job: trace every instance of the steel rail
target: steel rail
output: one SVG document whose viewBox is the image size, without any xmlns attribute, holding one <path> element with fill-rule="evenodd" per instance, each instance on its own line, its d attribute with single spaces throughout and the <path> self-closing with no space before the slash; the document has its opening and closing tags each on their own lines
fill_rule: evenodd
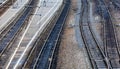
<svg viewBox="0 0 120 69">
<path fill-rule="evenodd" d="M 15 0 L 8 0 L 6 1 L 2 4 L 0 6 L 0 17 L 8 8 L 9 10 L 9 6 L 11 6 L 13 2 L 14 3 L 17 1 Z M 6 6 L 6 7 L 5 8 L 5 6 Z"/>
<path fill-rule="evenodd" d="M 94 57 L 92 56 L 91 50 L 89 49 L 89 47 L 88 47 L 89 45 L 87 44 L 87 39 L 86 40 L 85 33 L 84 33 L 84 26 L 83 26 L 84 25 L 82 22 L 83 19 L 81 19 L 81 23 L 80 23 L 80 31 L 81 31 L 81 35 L 82 35 L 82 37 L 85 44 L 85 47 L 86 47 L 87 51 L 92 66 L 95 69 L 97 68 L 97 65 L 94 59 L 92 59 Z M 102 56 L 103 62 L 106 65 L 107 68 L 109 66 L 109 63 L 107 62 L 104 52 L 103 52 L 102 48 L 100 47 L 100 45 L 96 38 L 94 32 L 92 30 L 89 22 L 89 23 L 88 18 L 86 18 L 87 19 L 87 25 L 85 25 L 85 26 L 88 26 L 89 30 L 90 31 L 91 35 L 95 43 L 98 50 L 99 50 L 101 56 Z M 81 18 L 83 18 L 85 12 L 84 9 L 87 9 L 87 13 L 88 13 L 88 3 L 87 0 L 86 1 L 83 1 L 83 4 L 84 6 L 83 6 L 84 7 L 82 10 L 83 10 L 82 13 L 81 13 L 82 15 L 81 15 Z M 85 14 L 88 15 L 88 14 Z M 87 7 L 85 8 L 85 7 Z M 86 3 L 85 2 L 86 2 Z M 88 17 L 88 16 L 87 16 Z M 84 17 L 85 18 L 85 17 Z M 83 25 L 82 24 L 83 24 Z M 86 30 L 87 31 L 87 30 Z"/>
<path fill-rule="evenodd" d="M 65 17 L 64 18 L 62 26 L 60 29 L 60 31 L 58 35 L 58 37 L 56 41 L 59 41 L 61 33 L 62 33 L 63 27 L 64 25 L 69 12 L 70 7 L 69 7 Z M 55 46 L 52 53 L 51 60 L 50 65 L 49 63 L 49 68 L 47 69 L 52 69 L 52 63 L 54 60 L 53 59 L 55 52 L 55 50 L 57 46 L 58 42 L 56 42 Z M 66 3 L 69 4 L 69 2 Z"/>
<path fill-rule="evenodd" d="M 81 32 L 81 35 L 86 49 L 86 51 L 90 60 L 91 66 L 92 68 L 96 68 L 97 65 L 95 63 L 92 59 L 93 58 L 89 49 L 87 46 L 86 40 L 84 39 L 84 35 L 82 31 L 82 27 L 81 27 L 82 25 L 81 24 L 82 24 L 82 19 L 81 19 L 81 22 L 80 22 L 80 32 Z M 83 11 L 84 8 L 82 4 L 81 10 L 82 10 L 80 17 L 82 18 L 83 15 L 82 15 L 84 11 Z M 83 4 L 83 3 L 82 3 Z"/>
<path fill-rule="evenodd" d="M 5 35 L 3 39 L 1 40 L 0 45 L 0 55 L 1 57 L 3 53 L 4 53 L 8 46 L 14 38 L 15 37 L 17 33 L 19 33 L 20 28 L 21 29 L 29 15 L 30 15 L 30 13 L 32 10 L 33 9 L 29 7 L 24 10 L 26 11 L 22 11 L 25 13 L 21 14 L 23 16 L 20 16 L 20 17 L 16 22 L 9 30 Z M 31 0 L 29 1 L 29 5 L 33 5 L 35 3 L 33 2 L 35 1 Z"/>
<path fill-rule="evenodd" d="M 59 38 L 59 35 L 62 28 L 62 27 L 64 23 L 63 22 L 65 21 L 65 18 L 67 14 L 66 13 L 67 13 L 69 7 L 69 4 L 65 4 L 65 6 L 61 14 L 60 17 L 54 27 L 50 35 L 49 35 L 48 40 L 46 42 L 45 45 L 40 55 L 38 56 L 39 57 L 39 60 L 37 61 L 37 64 L 35 65 L 35 68 L 41 68 L 41 69 L 49 69 L 50 66 L 49 65 L 51 65 L 51 63 L 49 59 L 50 57 L 52 57 L 52 55 L 54 53 L 55 48 L 57 47 L 55 46 L 57 42 L 58 37 Z M 46 64 L 45 65 L 44 64 L 41 65 L 41 62 Z M 40 60 L 40 59 L 44 59 L 44 60 Z M 69 0 L 67 0 L 69 2 Z M 42 56 L 44 56 L 42 57 Z M 47 52 L 46 52 L 47 51 Z M 47 56 L 46 55 L 47 55 Z M 46 57 L 45 56 L 46 56 Z M 39 65 L 39 66 L 38 65 Z M 37 67 L 38 66 L 38 67 Z M 44 67 L 45 66 L 45 67 Z"/>
<path fill-rule="evenodd" d="M 56 22 L 59 16 L 61 16 L 59 15 L 62 12 L 58 13 L 58 15 L 54 14 L 54 16 L 52 17 L 52 19 L 49 21 L 50 22 L 43 31 L 33 45 L 34 45 L 33 48 L 32 48 L 30 53 L 27 59 L 26 59 L 25 64 L 23 65 L 23 67 L 22 67 L 24 69 L 26 65 L 26 67 L 30 60 L 30 57 L 32 57 L 33 52 L 36 50 L 38 42 L 39 43 L 39 41 L 41 41 L 41 38 L 43 36 L 43 33 L 44 33 L 45 35 L 44 36 L 47 35 L 45 34 L 48 31 L 48 27 L 52 25 L 53 27 L 50 28 L 53 29 L 53 27 L 55 26 L 55 23 L 54 24 L 52 22 L 54 21 L 55 22 Z M 48 33 L 48 37 L 45 40 L 47 40 L 50 34 L 50 33 Z M 43 44 L 44 47 L 45 43 Z M 50 32 L 53 30 L 50 30 Z M 56 20 L 54 18 L 56 18 Z M 36 60 L 38 60 L 37 58 Z M 33 69 L 34 69 L 34 66 Z M 52 23 L 52 24 L 51 24 Z M 41 49 L 40 50 L 41 50 Z M 35 57 L 35 56 L 34 56 Z"/>
<path fill-rule="evenodd" d="M 114 0 L 110 0 L 115 7 L 116 8 L 120 10 L 120 1 Z"/>
<path fill-rule="evenodd" d="M 10 30 L 16 23 L 22 15 L 20 14 L 24 14 L 24 13 L 26 9 L 27 8 L 22 8 L 24 9 L 20 10 L 20 12 L 16 14 L 19 14 L 15 16 L 17 17 L 15 17 L 11 20 L 10 20 L 6 26 L 2 28 L 2 30 L 0 32 L 0 43 L 1 41 L 7 34 Z"/>
<path fill-rule="evenodd" d="M 3 1 L 0 5 L 0 7 L 4 5 L 4 4 L 8 2 L 8 0 Z"/>
<path fill-rule="evenodd" d="M 46 40 L 45 43 L 44 43 L 42 48 L 39 53 L 35 63 L 34 64 L 33 69 L 35 69 L 35 68 L 37 64 L 38 59 L 39 61 L 39 56 L 40 56 L 42 51 L 43 51 L 46 41 L 47 42 Z M 50 29 L 50 33 L 49 33 L 47 38 L 46 39 L 47 41 L 49 37 L 51 33 L 55 26 L 55 24 L 53 24 L 53 26 L 51 30 Z M 62 12 L 63 6 L 62 9 L 60 8 Z M 60 16 L 61 15 L 57 16 L 60 17 Z M 60 14 L 62 13 L 61 11 Z M 56 21 L 57 23 L 57 20 Z"/>
<path fill-rule="evenodd" d="M 115 46 L 117 50 L 117 53 L 119 57 L 119 61 L 120 61 L 120 50 L 119 50 L 119 45 L 118 44 L 117 36 L 116 36 L 115 28 L 113 22 L 112 22 L 112 16 L 104 0 L 101 0 L 103 3 L 107 11 L 106 12 L 108 12 L 108 20 L 107 20 L 107 23 L 111 23 L 107 25 L 111 25 L 110 29 L 108 30 L 111 31 L 112 30 L 113 31 L 111 34 L 112 34 L 114 39 L 111 40 L 115 40 Z M 109 33 L 110 34 L 110 33 Z M 110 43 L 111 43 L 111 42 Z"/>
<path fill-rule="evenodd" d="M 119 62 L 120 60 L 120 54 L 118 44 L 118 40 L 117 40 L 115 31 L 114 26 L 112 22 L 112 20 L 109 9 L 107 7 L 105 1 L 101 0 L 97 0 L 98 4 L 101 5 L 99 8 L 102 9 L 102 15 L 100 15 L 104 18 L 105 22 L 104 27 L 105 39 L 106 37 L 105 42 L 105 53 L 107 58 L 108 56 L 109 60 L 107 61 L 109 61 L 111 65 L 110 69 L 113 69 L 114 67 L 111 62 L 111 59 L 109 58 L 111 58 L 109 54 L 111 53 L 109 53 L 110 51 L 108 51 L 108 48 L 112 50 L 111 51 L 117 51 L 117 54 L 115 55 L 118 55 Z M 113 47 L 115 47 L 114 50 L 113 49 Z M 116 49 L 117 50 L 115 50 L 115 49 Z M 113 55 L 113 54 L 112 53 L 112 55 Z"/>
</svg>

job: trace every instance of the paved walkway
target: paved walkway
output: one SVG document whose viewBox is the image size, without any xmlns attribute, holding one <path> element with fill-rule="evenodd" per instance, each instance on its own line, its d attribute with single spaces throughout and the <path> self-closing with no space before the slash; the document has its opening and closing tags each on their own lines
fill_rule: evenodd
<svg viewBox="0 0 120 69">
<path fill-rule="evenodd" d="M 44 0 L 40 0 L 40 1 L 37 8 L 36 9 L 35 13 L 34 13 L 32 18 L 27 27 L 23 33 L 16 42 L 15 44 L 14 42 L 14 46 L 16 46 L 16 47 L 12 49 L 13 53 L 9 59 L 8 63 L 6 64 L 6 68 L 12 68 L 16 69 L 18 67 L 22 64 L 23 64 L 24 60 L 25 60 L 26 56 L 30 50 L 32 48 L 33 44 L 39 35 L 45 27 L 49 22 L 49 21 L 53 15 L 58 9 L 58 8 L 62 3 L 63 0 L 50 0 L 46 1 L 46 6 L 45 3 L 42 1 Z"/>
<path fill-rule="evenodd" d="M 28 0 L 17 0 L 14 4 L 14 5 L 9 8 L 0 18 L 0 33 L 1 31 L 5 26 L 6 28 L 6 24 L 7 25 L 17 17 L 21 9 L 22 10 L 23 10 L 25 5 L 26 4 L 30 1 Z"/>
</svg>

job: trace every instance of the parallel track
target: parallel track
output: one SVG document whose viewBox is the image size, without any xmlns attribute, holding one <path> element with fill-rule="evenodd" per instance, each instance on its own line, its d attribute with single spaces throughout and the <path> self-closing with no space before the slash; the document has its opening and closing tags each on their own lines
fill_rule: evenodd
<svg viewBox="0 0 120 69">
<path fill-rule="evenodd" d="M 118 0 L 110 0 L 114 6 L 116 8 L 120 10 L 120 1 Z"/>
<path fill-rule="evenodd" d="M 29 56 L 27 58 L 22 68 L 24 69 L 24 68 L 32 68 L 35 62 L 37 57 L 38 57 L 39 51 L 41 50 L 43 45 L 45 44 L 46 41 L 44 41 L 48 39 L 48 37 L 49 37 L 50 33 L 54 27 L 64 7 L 64 5 L 60 6 L 59 9 L 57 11 L 59 11 L 59 12 L 55 12 L 54 16 L 50 20 L 48 24 L 40 35 L 39 35 L 38 39 L 35 42 L 33 45 L 35 45 L 31 48 L 31 52 L 29 53 Z M 55 51 L 55 54 L 53 55 L 54 57 L 53 58 L 54 60 L 57 60 L 57 57 L 55 57 L 58 51 Z M 55 63 L 56 61 L 51 63 L 53 67 L 52 68 L 56 66 L 52 64 L 57 64 Z M 59 47 L 59 45 L 56 46 L 56 47 Z M 56 48 L 56 50 L 60 48 Z M 57 40 L 60 41 L 60 40 Z M 56 13 L 58 13 L 56 14 Z M 59 42 L 58 42 L 59 43 Z M 55 56 L 54 55 L 55 55 Z"/>
<path fill-rule="evenodd" d="M 102 0 L 98 0 L 94 2 L 98 3 L 96 4 L 99 5 L 99 10 L 100 8 L 102 12 L 101 13 L 102 18 L 103 17 L 105 22 L 104 23 L 104 35 L 105 39 L 104 37 L 105 41 L 104 48 L 104 52 L 107 58 L 109 58 L 110 63 L 111 65 L 109 69 L 120 68 L 120 51 L 119 53 L 120 46 L 119 48 L 118 44 L 115 31 L 114 28 L 114 26 L 111 19 L 112 19 L 109 11 L 104 1 Z"/>
<path fill-rule="evenodd" d="M 65 6 L 59 18 L 58 19 L 58 20 L 55 25 L 50 34 L 45 44 L 39 54 L 35 64 L 34 64 L 33 68 L 38 69 L 51 69 L 52 64 L 50 64 L 54 61 L 53 58 L 55 56 L 53 56 L 55 52 L 57 42 L 59 38 L 63 27 L 66 19 L 69 8 L 70 4 L 69 6 L 70 2 L 70 0 L 66 0 L 67 2 L 65 5 Z"/>
<path fill-rule="evenodd" d="M 110 66 L 110 62 L 109 62 L 107 57 L 105 56 L 104 52 L 99 44 L 99 42 L 97 40 L 95 35 L 94 34 L 94 33 L 91 28 L 89 18 L 89 5 L 87 0 L 82 0 L 82 6 L 81 11 L 82 9 L 81 16 L 80 29 L 81 33 L 85 46 L 86 50 L 88 54 L 89 60 L 90 58 L 91 65 L 93 69 L 106 68 L 108 68 Z"/>
<path fill-rule="evenodd" d="M 4 36 L 0 41 L 0 58 L 5 51 L 14 38 L 17 34 L 18 33 L 19 33 L 22 27 L 22 25 L 23 27 L 26 20 L 29 16 L 31 11 L 32 11 L 32 7 L 28 7 L 23 11 L 23 15 L 22 13 L 21 15 L 15 23 L 13 21 L 14 25 L 12 25 Z M 34 5 L 35 1 L 36 0 L 30 0 L 29 4 L 30 6 Z"/>
<path fill-rule="evenodd" d="M 9 0 L 4 3 L 5 4 L 0 5 L 0 17 L 8 8 L 9 10 L 9 7 L 17 0 Z"/>
</svg>

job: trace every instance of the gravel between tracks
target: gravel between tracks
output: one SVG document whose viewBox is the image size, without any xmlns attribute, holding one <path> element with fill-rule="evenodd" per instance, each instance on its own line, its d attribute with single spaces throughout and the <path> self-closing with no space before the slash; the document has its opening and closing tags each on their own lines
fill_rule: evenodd
<svg viewBox="0 0 120 69">
<path fill-rule="evenodd" d="M 75 15 L 73 11 L 74 10 L 72 10 L 73 9 L 77 9 L 76 8 L 77 3 L 76 5 L 77 1 L 78 0 L 72 0 L 72 8 L 72 9 L 71 10 L 70 8 L 70 11 L 69 16 L 68 16 L 66 24 L 63 35 L 62 34 L 62 39 L 60 47 L 59 52 L 58 58 L 57 69 L 88 69 L 88 63 L 86 62 L 86 58 L 84 52 L 85 54 L 83 47 L 79 47 L 77 42 L 76 38 L 75 34 L 76 36 L 75 32 L 75 28 L 74 24 L 75 22 L 74 16 L 75 18 L 74 14 Z"/>
<path fill-rule="evenodd" d="M 116 32 L 115 32 L 117 36 L 116 36 L 118 40 L 119 46 L 120 46 L 120 9 L 119 11 L 116 7 L 115 9 L 113 5 L 111 5 L 110 8 L 112 10 L 110 10 L 112 18 L 112 19 L 115 29 Z M 120 47 L 119 48 L 120 51 Z"/>
</svg>

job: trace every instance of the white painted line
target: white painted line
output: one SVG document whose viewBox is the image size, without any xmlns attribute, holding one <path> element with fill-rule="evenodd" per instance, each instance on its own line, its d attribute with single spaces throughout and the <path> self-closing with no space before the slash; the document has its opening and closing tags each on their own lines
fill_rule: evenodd
<svg viewBox="0 0 120 69">
<path fill-rule="evenodd" d="M 2 5 L 4 4 L 9 0 L 5 0 L 5 2 L 4 0 L 0 6 L 4 6 Z"/>
<path fill-rule="evenodd" d="M 36 61 L 33 67 L 34 69 L 35 67 L 35 66 L 37 63 L 37 61 Z M 38 56 L 36 60 L 40 59 L 39 58 Z M 61 0 L 61 2 L 62 4 L 63 0 Z M 54 12 L 58 9 L 56 7 L 56 10 Z M 51 13 L 50 17 L 52 15 Z M 41 54 L 40 52 L 39 55 Z M 58 5 L 58 7 L 59 7 L 59 6 Z M 40 32 L 40 29 L 39 30 Z M 60 5 L 61 5 L 61 4 L 60 4 Z"/>
<path fill-rule="evenodd" d="M 25 31 L 24 34 L 23 34 L 21 39 L 19 43 L 12 56 L 9 62 L 5 68 L 6 69 L 8 69 L 10 65 L 10 64 L 12 61 L 16 53 L 19 48 L 22 41 L 26 33 L 30 26 L 32 22 L 28 24 L 28 26 Z M 41 4 L 41 0 L 40 0 L 40 2 Z M 39 9 L 38 7 L 37 9 Z M 36 11 L 37 13 L 37 10 Z"/>
<path fill-rule="evenodd" d="M 25 0 L 25 1 L 21 3 L 21 7 L 17 8 L 18 9 L 13 9 L 11 5 L 10 7 L 0 18 L 0 30 L 1 32 L 4 27 L 5 29 L 7 25 L 8 26 L 11 22 L 12 21 L 16 18 L 18 18 L 15 16 L 18 16 L 21 11 L 22 10 L 23 10 L 25 5 L 28 4 L 29 0 Z M 20 0 L 18 0 L 13 4 L 14 6 L 17 2 L 18 1 Z"/>
<path fill-rule="evenodd" d="M 40 21 L 40 22 L 37 23 L 37 26 L 46 16 L 47 18 L 48 14 L 50 14 L 51 10 L 52 10 L 56 7 L 55 6 L 51 8 L 47 14 L 43 17 L 42 18 Z M 58 1 L 57 0 L 57 2 L 58 2 Z M 56 4 L 57 4 L 57 3 L 56 2 Z"/>
<path fill-rule="evenodd" d="M 41 26 L 35 34 L 31 40 L 26 47 L 24 51 L 19 59 L 16 64 L 14 68 L 15 69 L 16 69 L 20 62 L 26 52 L 28 48 L 31 44 L 35 38 L 39 33 L 39 32 L 44 26 L 49 19 L 51 17 L 48 18 L 46 20 Z M 54 6 L 55 8 L 57 6 L 57 2 Z M 55 12 L 58 8 L 59 6 L 53 11 Z M 54 13 L 50 15 L 51 16 L 54 14 Z M 58 3 L 58 0 L 57 1 Z"/>
<path fill-rule="evenodd" d="M 8 69 L 10 65 L 10 64 L 12 61 L 17 51 L 18 50 L 23 39 L 30 26 L 31 23 L 30 23 L 27 28 L 23 35 L 22 36 L 22 37 L 19 43 L 12 56 L 8 64 L 5 69 Z M 42 27 L 39 28 L 39 32 L 38 30 L 35 35 L 29 43 L 24 51 L 22 55 L 15 66 L 14 69 L 16 69 L 16 68 L 18 65 L 20 61 L 24 55 L 27 50 L 27 49 L 34 39 L 42 28 L 45 24 L 44 22 L 42 26 Z M 46 22 L 48 20 L 47 18 Z M 40 1 L 41 1 L 42 0 L 40 0 Z M 52 14 L 51 13 L 51 15 L 52 15 Z"/>
</svg>

